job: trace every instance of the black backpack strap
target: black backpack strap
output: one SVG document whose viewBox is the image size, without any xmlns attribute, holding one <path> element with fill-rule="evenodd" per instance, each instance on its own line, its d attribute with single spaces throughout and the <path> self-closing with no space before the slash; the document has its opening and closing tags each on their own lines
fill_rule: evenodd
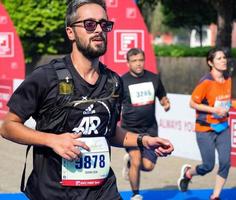
<svg viewBox="0 0 236 200">
<path fill-rule="evenodd" d="M 28 145 L 26 150 L 26 154 L 24 168 L 22 173 L 21 182 L 20 188 L 21 192 L 24 192 L 25 190 L 25 180 L 26 166 L 28 154 L 31 147 L 31 145 Z"/>
<path fill-rule="evenodd" d="M 52 60 L 50 63 L 55 69 L 59 80 L 62 81 L 60 80 L 65 80 L 68 76 L 68 79 L 72 79 L 72 76 L 69 70 L 65 67 L 65 63 L 63 59 L 54 59 L 56 60 Z"/>
<path fill-rule="evenodd" d="M 55 59 L 57 60 L 52 60 L 50 64 L 52 65 L 56 72 L 58 79 L 58 93 L 64 95 L 69 95 L 73 94 L 74 90 L 74 84 L 72 76 L 68 68 L 66 68 L 65 63 L 66 62 L 62 59 Z"/>
<path fill-rule="evenodd" d="M 65 67 L 64 61 L 63 60 L 61 61 L 52 63 L 52 64 L 55 69 L 59 80 L 65 80 L 68 76 L 68 79 L 72 79 L 72 76 L 69 70 L 66 68 Z"/>
<path fill-rule="evenodd" d="M 59 82 L 64 81 L 67 83 L 71 83 L 73 84 L 72 77 L 72 76 L 69 70 L 65 67 L 65 63 L 63 59 L 59 58 L 60 59 L 55 59 L 50 62 L 51 65 L 55 68 L 56 72 Z M 25 190 L 25 181 L 26 167 L 28 154 L 32 145 L 28 145 L 26 150 L 26 154 L 24 166 L 21 179 L 21 183 L 20 188 L 21 192 L 24 192 Z M 72 86 L 73 89 L 73 85 Z"/>
</svg>

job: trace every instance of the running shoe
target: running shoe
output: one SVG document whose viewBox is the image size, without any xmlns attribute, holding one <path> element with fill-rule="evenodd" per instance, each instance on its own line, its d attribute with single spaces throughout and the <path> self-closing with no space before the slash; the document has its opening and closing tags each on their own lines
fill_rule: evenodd
<svg viewBox="0 0 236 200">
<path fill-rule="evenodd" d="M 189 182 L 191 181 L 191 178 L 189 178 L 186 176 L 186 172 L 190 169 L 191 169 L 191 165 L 186 164 L 182 166 L 180 178 L 179 178 L 177 183 L 178 185 L 179 190 L 182 192 L 186 192 L 188 189 Z"/>
<path fill-rule="evenodd" d="M 129 180 L 129 173 L 130 161 L 130 157 L 128 153 L 127 153 L 124 155 L 123 162 L 122 176 L 125 180 Z"/>
<path fill-rule="evenodd" d="M 142 200 L 144 198 L 139 194 L 134 195 L 136 196 L 131 197 L 131 200 Z"/>
<path fill-rule="evenodd" d="M 213 197 L 215 198 L 210 197 L 210 200 L 220 200 L 220 198 L 218 197 Z"/>
</svg>

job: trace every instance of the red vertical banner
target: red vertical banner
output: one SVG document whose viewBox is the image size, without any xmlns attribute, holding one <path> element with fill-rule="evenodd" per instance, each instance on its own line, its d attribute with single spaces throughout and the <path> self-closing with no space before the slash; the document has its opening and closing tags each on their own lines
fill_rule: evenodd
<svg viewBox="0 0 236 200">
<path fill-rule="evenodd" d="M 17 34 L 13 24 L 7 12 L 2 4 L 0 2 L 0 120 L 8 110 L 8 108 L 6 105 L 13 91 L 13 85 L 14 79 L 24 79 L 25 75 L 25 64 L 23 51 L 20 40 Z"/>
<path fill-rule="evenodd" d="M 133 0 L 106 0 L 107 7 L 108 11 L 108 15 L 110 20 L 114 21 L 114 28 L 112 32 L 108 34 L 108 47 L 107 52 L 101 59 L 106 65 L 116 72 L 121 75 L 128 71 L 126 63 L 126 54 L 129 49 L 135 47 L 144 50 L 146 59 L 145 64 L 145 68 L 155 73 L 157 68 L 156 60 L 151 42 L 151 38 L 143 19 L 137 6 Z"/>
<path fill-rule="evenodd" d="M 2 119 L 7 112 L 8 110 L 7 103 L 10 98 L 11 95 L 13 91 L 13 81 L 9 79 L 0 79 L 0 119 Z"/>
<path fill-rule="evenodd" d="M 236 167 L 236 109 L 231 109 L 229 115 L 230 126 L 231 138 L 231 165 L 234 167 Z"/>
</svg>

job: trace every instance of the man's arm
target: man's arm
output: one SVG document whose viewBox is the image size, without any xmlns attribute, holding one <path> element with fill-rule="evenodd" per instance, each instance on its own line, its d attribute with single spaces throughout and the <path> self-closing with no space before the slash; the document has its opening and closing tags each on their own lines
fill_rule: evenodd
<svg viewBox="0 0 236 200">
<path fill-rule="evenodd" d="M 56 134 L 42 132 L 29 128 L 23 124 L 23 123 L 20 117 L 15 114 L 11 112 L 9 112 L 6 116 L 2 124 L 0 129 L 0 133 L 4 138 L 17 143 L 21 144 L 30 145 L 45 146 L 53 149 L 55 153 L 56 153 L 62 157 L 69 160 L 75 159 L 76 157 L 80 156 L 81 153 L 77 147 L 81 147 L 89 151 L 89 147 L 83 142 L 78 141 L 80 140 L 76 140 L 82 135 L 80 134 L 76 134 L 66 133 L 58 135 Z"/>
<path fill-rule="evenodd" d="M 167 96 L 166 91 L 162 82 L 160 78 L 159 76 L 158 81 L 157 85 L 158 85 L 157 89 L 156 94 L 160 102 L 160 103 L 166 112 L 167 111 L 170 109 L 170 102 Z"/>
<path fill-rule="evenodd" d="M 142 142 L 143 146 L 148 149 L 152 149 L 160 156 L 166 156 L 170 154 L 171 154 L 174 149 L 174 148 L 170 141 L 169 140 L 157 137 L 150 137 L 152 136 L 145 135 L 144 137 L 143 135 Z M 138 146 L 137 142 L 138 136 L 139 135 L 125 130 L 118 126 L 117 125 L 116 131 L 116 135 L 110 140 L 112 144 L 112 145 L 116 146 L 129 147 L 136 147 Z"/>
</svg>

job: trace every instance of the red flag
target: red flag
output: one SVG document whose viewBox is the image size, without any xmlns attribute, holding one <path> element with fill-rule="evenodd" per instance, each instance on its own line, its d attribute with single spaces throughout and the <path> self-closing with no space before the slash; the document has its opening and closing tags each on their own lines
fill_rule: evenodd
<svg viewBox="0 0 236 200">
<path fill-rule="evenodd" d="M 8 108 L 6 105 L 14 89 L 15 85 L 19 79 L 24 79 L 25 75 L 25 64 L 23 51 L 20 40 L 16 32 L 13 24 L 8 14 L 0 2 L 0 120 L 8 110 Z"/>
<path fill-rule="evenodd" d="M 137 6 L 133 0 L 106 0 L 108 15 L 109 19 L 115 22 L 113 31 L 108 34 L 108 47 L 107 52 L 101 59 L 106 65 L 114 71 L 121 75 L 128 71 L 128 68 L 126 64 L 126 54 L 129 49 L 134 47 L 141 48 L 145 53 L 145 68 L 153 72 L 157 72 L 157 65 L 155 56 L 153 48 L 151 44 L 151 38 L 145 24 L 142 16 Z"/>
</svg>

